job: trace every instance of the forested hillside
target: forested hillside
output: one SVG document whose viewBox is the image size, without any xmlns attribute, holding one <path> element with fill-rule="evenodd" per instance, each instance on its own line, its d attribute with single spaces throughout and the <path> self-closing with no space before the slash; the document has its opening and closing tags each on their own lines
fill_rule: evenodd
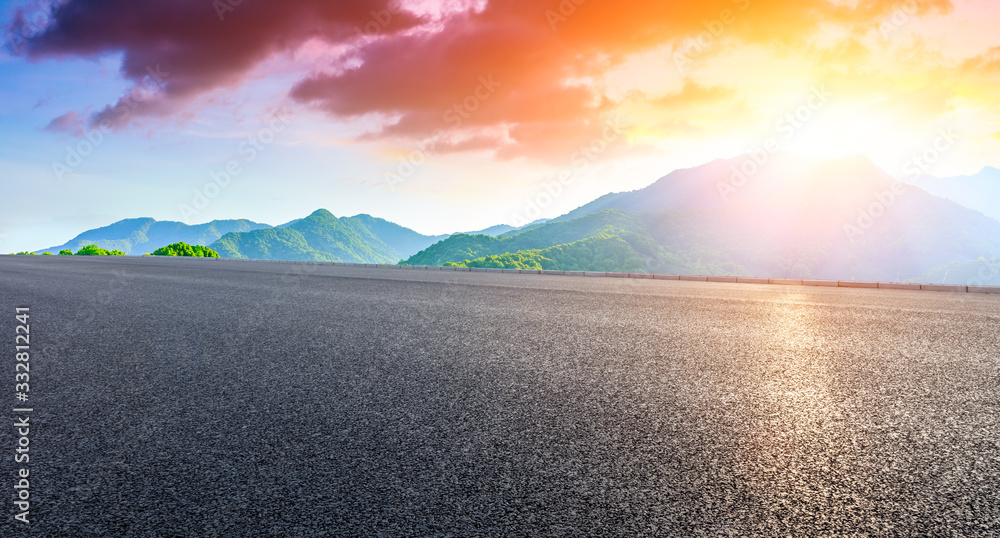
<svg viewBox="0 0 1000 538">
<path fill-rule="evenodd" d="M 443 237 L 424 236 L 414 231 L 384 220 L 366 215 L 338 218 L 325 209 L 320 209 L 305 218 L 297 220 L 277 228 L 241 233 L 228 234 L 210 246 L 224 257 L 238 258 L 377 263 L 394 263 Z"/>
<path fill-rule="evenodd" d="M 271 228 L 248 233 L 234 233 L 228 234 L 210 246 L 211 250 L 217 251 L 222 258 L 274 259 L 297 261 L 325 261 L 329 262 L 342 261 L 328 253 L 321 252 L 311 248 L 301 232 L 284 228 Z"/>
<path fill-rule="evenodd" d="M 574 218 L 582 209 L 528 231 L 506 233 L 499 237 L 458 235 L 437 244 L 406 260 L 413 265 L 441 265 L 447 263 L 528 263 L 542 255 L 536 252 L 598 236 L 619 236 L 643 257 L 645 271 L 893 281 L 918 278 L 941 266 L 1000 256 L 1000 222 L 910 185 L 895 182 L 867 160 L 855 158 L 833 161 L 797 172 L 785 163 L 756 176 L 742 188 L 732 188 L 728 171 L 737 163 L 715 162 L 698 169 L 679 171 L 644 190 L 607 196 L 583 208 L 612 207 Z M 651 212 L 633 208 L 669 207 Z M 623 265 L 612 270 L 633 270 Z"/>
<path fill-rule="evenodd" d="M 107 250 L 118 250 L 130 255 L 142 255 L 165 245 L 182 242 L 193 245 L 209 245 L 229 232 L 245 232 L 267 228 L 271 226 L 243 219 L 237 220 L 219 220 L 197 225 L 192 225 L 171 221 L 160 221 L 150 218 L 124 219 L 107 226 L 83 232 L 67 243 L 39 251 L 57 253 L 62 250 L 78 250 L 84 246 L 93 244 Z"/>
</svg>

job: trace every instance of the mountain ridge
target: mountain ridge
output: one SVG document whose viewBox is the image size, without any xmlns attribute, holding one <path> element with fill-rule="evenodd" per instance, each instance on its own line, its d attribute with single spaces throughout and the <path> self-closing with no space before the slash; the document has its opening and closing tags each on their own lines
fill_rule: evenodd
<svg viewBox="0 0 1000 538">
<path fill-rule="evenodd" d="M 96 244 L 102 248 L 109 250 L 117 249 L 131 255 L 143 254 L 167 245 L 180 242 L 196 245 L 206 246 L 224 235 L 233 231 L 249 231 L 270 227 L 269 225 L 255 222 L 245 219 L 214 220 L 203 224 L 191 225 L 176 221 L 159 221 L 150 217 L 121 219 L 109 225 L 82 232 L 64 244 L 36 251 L 40 254 L 46 252 L 57 253 L 61 250 L 69 250 L 76 251 L 89 244 Z"/>
<path fill-rule="evenodd" d="M 218 221 L 193 226 L 148 218 L 127 219 L 80 234 L 73 242 L 94 242 L 103 248 L 135 249 L 153 241 L 147 232 L 154 229 L 167 245 L 179 241 L 165 232 L 172 230 L 199 237 L 182 241 L 211 247 L 225 257 L 376 263 L 430 265 L 474 263 L 553 264 L 608 266 L 612 259 L 628 265 L 631 270 L 812 278 L 903 280 L 930 273 L 936 268 L 1000 256 L 1000 222 L 968 207 L 891 178 L 865 157 L 856 156 L 813 162 L 777 157 L 763 163 L 757 155 L 714 160 L 701 166 L 676 170 L 639 190 L 606 194 L 557 218 L 537 221 L 517 229 L 501 224 L 474 233 L 427 236 L 387 220 L 364 213 L 339 218 L 324 208 L 276 227 L 244 220 Z M 637 259 L 644 260 L 641 270 L 634 265 Z"/>
<path fill-rule="evenodd" d="M 338 218 L 326 209 L 318 209 L 306 217 L 292 221 L 277 229 L 281 232 L 262 230 L 228 233 L 209 246 L 220 253 L 222 257 L 310 261 L 336 261 L 362 263 L 394 263 L 448 236 L 426 236 L 384 219 L 365 214 Z"/>
<path fill-rule="evenodd" d="M 454 236 L 406 260 L 414 264 L 466 263 L 485 257 L 522 253 L 521 258 L 537 256 L 537 251 L 575 242 L 600 234 L 620 237 L 633 233 L 662 249 L 649 259 L 647 270 L 656 273 L 663 264 L 680 265 L 685 271 L 779 277 L 900 280 L 916 277 L 944 264 L 1000 255 L 1000 223 L 968 208 L 892 179 L 866 158 L 854 157 L 819 162 L 809 167 L 787 162 L 761 169 L 751 177 L 733 181 L 748 158 L 737 158 L 673 172 L 643 189 L 603 196 L 542 226 L 517 234 L 508 233 L 493 241 L 471 236 Z"/>
<path fill-rule="evenodd" d="M 1000 220 L 1000 169 L 986 166 L 975 174 L 969 175 L 949 177 L 939 177 L 924 175 L 907 182 L 933 194 L 952 201 L 980 212 L 993 219 Z"/>
</svg>

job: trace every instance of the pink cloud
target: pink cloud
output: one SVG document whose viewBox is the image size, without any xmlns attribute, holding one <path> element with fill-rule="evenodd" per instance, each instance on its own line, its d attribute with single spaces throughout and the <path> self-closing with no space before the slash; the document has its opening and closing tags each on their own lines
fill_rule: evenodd
<svg viewBox="0 0 1000 538">
<path fill-rule="evenodd" d="M 278 54 L 295 52 L 310 42 L 348 50 L 351 61 L 332 69 L 319 67 L 291 88 L 290 99 L 337 119 L 369 116 L 385 122 L 365 138 L 404 140 L 436 139 L 442 130 L 450 133 L 441 145 L 442 151 L 483 149 L 494 139 L 498 157 L 563 156 L 602 134 L 616 104 L 591 85 L 568 82 L 602 75 L 633 53 L 668 43 L 680 43 L 730 19 L 724 32 L 735 41 L 794 46 L 816 31 L 821 21 L 850 25 L 873 25 L 899 6 L 897 0 L 868 0 L 852 5 L 821 0 L 707 0 L 703 2 L 636 0 L 630 2 L 549 0 L 455 0 L 447 2 L 380 0 L 298 0 L 274 1 L 198 0 L 68 0 L 54 12 L 51 24 L 25 43 L 24 54 L 31 58 L 85 56 L 123 52 L 122 73 L 134 86 L 114 104 L 106 106 L 90 117 L 89 124 L 120 128 L 143 118 L 173 117 L 209 91 L 237 87 L 261 64 Z M 663 106 L 694 100 L 707 103 L 732 99 L 727 89 L 689 86 L 682 95 L 664 97 Z M 919 14 L 946 12 L 952 5 L 946 0 L 919 1 Z"/>
<path fill-rule="evenodd" d="M 53 11 L 51 24 L 24 44 L 23 53 L 30 58 L 77 56 L 92 57 L 121 50 L 124 54 L 121 73 L 136 86 L 113 105 L 91 117 L 91 125 L 109 121 L 112 127 L 120 127 L 143 115 L 168 115 L 208 90 L 239 85 L 253 68 L 276 53 L 292 51 L 310 39 L 319 37 L 332 43 L 356 41 L 366 32 L 387 35 L 407 30 L 422 22 L 417 16 L 399 8 L 396 0 L 288 0 L 281 2 L 215 2 L 196 0 L 155 1 L 149 0 L 110 0 L 101 2 L 70 0 Z M 14 25 L 26 24 L 23 14 L 15 17 Z M 229 8 L 216 10 L 219 3 Z M 14 33 L 24 33 L 22 29 L 13 28 Z"/>
<path fill-rule="evenodd" d="M 74 111 L 70 111 L 54 119 L 44 127 L 45 131 L 60 133 L 68 133 L 77 136 L 83 134 L 86 122 L 84 118 Z"/>
</svg>

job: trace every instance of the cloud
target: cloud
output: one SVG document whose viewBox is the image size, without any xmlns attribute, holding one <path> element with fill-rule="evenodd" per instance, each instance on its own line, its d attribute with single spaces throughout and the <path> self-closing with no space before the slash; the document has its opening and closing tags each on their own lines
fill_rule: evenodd
<svg viewBox="0 0 1000 538">
<path fill-rule="evenodd" d="M 238 86 L 257 65 L 278 53 L 293 51 L 310 39 L 319 38 L 336 44 L 360 39 L 368 32 L 387 36 L 412 28 L 422 21 L 417 15 L 398 8 L 394 0 L 288 0 L 281 2 L 218 2 L 187 0 L 167 2 L 148 0 L 68 0 L 52 12 L 52 24 L 26 41 L 20 49 L 30 59 L 73 56 L 90 57 L 123 51 L 122 75 L 136 86 L 117 103 L 93 117 L 91 122 L 112 121 L 116 127 L 144 115 L 163 115 L 172 113 L 208 90 Z M 11 35 L 31 34 L 24 13 L 19 11 L 12 22 Z M 151 73 L 169 73 L 168 77 L 152 81 L 160 90 L 151 96 Z M 129 119 L 110 111 L 130 107 Z M 220 4 L 232 7 L 219 13 L 214 6 Z M 137 93 L 146 94 L 144 99 L 135 99 Z"/>
<path fill-rule="evenodd" d="M 38 99 L 32 108 L 32 110 L 38 109 L 38 108 L 49 105 L 55 97 L 55 93 L 50 87 L 42 97 Z"/>
<path fill-rule="evenodd" d="M 439 129 L 461 130 L 463 137 L 477 136 L 477 130 L 506 125 L 508 136 L 498 140 L 498 157 L 564 155 L 602 130 L 602 123 L 621 104 L 611 100 L 599 85 L 587 83 L 622 64 L 627 57 L 669 43 L 679 44 L 692 39 L 731 43 L 797 44 L 811 36 L 823 19 L 848 20 L 851 13 L 863 12 L 869 25 L 889 13 L 895 4 L 888 2 L 864 2 L 855 10 L 822 0 L 787 2 L 775 0 L 718 0 L 700 3 L 641 0 L 626 3 L 541 0 L 492 0 L 480 11 L 458 12 L 442 22 L 442 32 L 416 35 L 399 34 L 359 50 L 357 68 L 333 73 L 316 72 L 296 85 L 290 96 L 338 119 L 365 116 L 393 119 L 368 137 L 425 137 Z M 683 106 L 686 101 L 711 104 L 733 98 L 733 91 L 693 84 L 681 95 L 663 97 L 661 106 Z M 487 100 L 472 99 L 481 76 L 493 77 L 502 84 Z M 458 105 L 464 112 L 459 123 L 448 113 Z"/>
<path fill-rule="evenodd" d="M 737 94 L 735 89 L 722 86 L 716 86 L 706 87 L 688 80 L 682 88 L 676 92 L 648 100 L 651 104 L 668 109 L 683 108 L 706 104 L 715 104 L 721 101 L 733 99 Z"/>
<path fill-rule="evenodd" d="M 798 51 L 819 31 L 821 23 L 871 29 L 900 8 L 899 0 L 858 0 L 852 3 L 827 0 L 709 0 L 701 2 L 654 0 L 615 2 L 604 0 L 459 0 L 438 4 L 413 0 L 400 5 L 393 0 L 287 0 L 283 2 L 243 2 L 219 12 L 216 6 L 228 1 L 68 0 L 54 12 L 52 25 L 26 42 L 25 54 L 32 59 L 123 52 L 122 74 L 135 85 L 122 98 L 91 116 L 90 123 L 119 128 L 147 118 L 173 117 L 209 91 L 239 86 L 264 61 L 318 40 L 332 47 L 347 47 L 351 61 L 335 69 L 317 67 L 290 88 L 289 98 L 335 119 L 371 118 L 378 126 L 363 138 L 419 141 L 434 138 L 441 152 L 494 148 L 500 158 L 563 156 L 602 133 L 619 104 L 608 97 L 599 84 L 592 83 L 633 55 L 668 44 L 678 46 L 692 40 L 730 49 L 752 44 Z M 733 90 L 691 83 L 678 95 L 662 97 L 661 107 L 729 100 Z M 946 0 L 915 0 L 913 16 L 949 12 L 952 4 Z M 858 42 L 847 42 L 844 53 L 859 57 L 865 52 Z"/>
<path fill-rule="evenodd" d="M 45 131 L 60 133 L 67 133 L 77 136 L 84 134 L 84 128 L 86 123 L 84 118 L 74 111 L 70 111 L 54 119 L 44 127 Z"/>
<path fill-rule="evenodd" d="M 454 141 L 449 140 L 440 142 L 434 145 L 433 152 L 439 154 L 464 152 L 475 151 L 494 151 L 501 142 L 497 138 L 486 135 L 479 135 L 467 139 Z"/>
<path fill-rule="evenodd" d="M 963 70 L 969 73 L 978 74 L 1000 74 L 1000 47 L 993 47 L 988 51 L 978 56 L 966 60 L 963 65 Z"/>
</svg>

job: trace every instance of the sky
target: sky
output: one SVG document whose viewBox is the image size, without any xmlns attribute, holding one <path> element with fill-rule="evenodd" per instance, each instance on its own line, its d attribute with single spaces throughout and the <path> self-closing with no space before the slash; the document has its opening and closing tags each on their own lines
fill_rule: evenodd
<svg viewBox="0 0 1000 538">
<path fill-rule="evenodd" d="M 283 0 L 0 0 L 0 252 L 35 250 L 64 243 L 82 231 L 126 218 L 145 217 L 194 223 L 237 217 L 277 225 L 325 208 L 340 216 L 368 213 L 432 235 L 559 216 L 606 193 L 641 188 L 672 171 L 755 151 L 772 141 L 783 151 L 822 159 L 864 154 L 890 175 L 901 179 L 914 170 L 942 177 L 975 173 L 986 166 L 1000 167 L 1000 2 L 983 0 L 705 0 L 691 3 L 662 0 Z"/>
</svg>

